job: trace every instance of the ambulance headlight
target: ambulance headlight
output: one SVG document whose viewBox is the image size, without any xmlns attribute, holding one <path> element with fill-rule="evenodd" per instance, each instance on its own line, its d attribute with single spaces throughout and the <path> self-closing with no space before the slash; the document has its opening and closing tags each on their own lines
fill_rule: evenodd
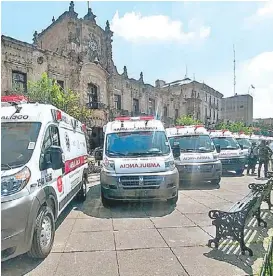
<svg viewBox="0 0 273 276">
<path fill-rule="evenodd" d="M 165 161 L 165 168 L 168 170 L 174 170 L 175 168 L 175 164 L 174 160 L 167 160 L 169 161 Z"/>
<path fill-rule="evenodd" d="M 28 184 L 31 174 L 29 169 L 27 168 L 29 167 L 24 167 L 23 169 L 15 174 L 4 177 L 1 178 L 1 196 L 7 196 L 16 193 L 20 191 Z"/>
<path fill-rule="evenodd" d="M 115 170 L 115 164 L 113 160 L 108 160 L 110 159 L 105 158 L 103 162 L 103 165 L 105 169 L 109 171 L 109 170 L 111 171 Z"/>
</svg>

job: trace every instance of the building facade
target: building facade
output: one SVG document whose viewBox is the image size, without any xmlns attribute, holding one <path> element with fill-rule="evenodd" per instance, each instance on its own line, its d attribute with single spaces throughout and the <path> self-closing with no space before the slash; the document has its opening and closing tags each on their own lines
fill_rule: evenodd
<svg viewBox="0 0 273 276">
<path fill-rule="evenodd" d="M 237 95 L 231 97 L 223 98 L 222 103 L 222 111 L 221 109 L 222 117 L 223 121 L 227 122 L 228 121 L 232 122 L 239 121 L 243 122 L 247 125 L 252 125 L 253 121 L 253 98 L 250 94 L 240 95 L 235 94 Z"/>
<path fill-rule="evenodd" d="M 50 78 L 55 79 L 64 90 L 71 89 L 80 94 L 82 103 L 94 111 L 90 123 L 92 130 L 90 135 L 93 148 L 101 144 L 103 137 L 102 128 L 105 123 L 116 116 L 125 115 L 135 116 L 143 114 L 157 115 L 168 125 L 172 125 L 179 116 L 188 114 L 204 122 L 208 120 L 217 122 L 220 117 L 220 108 L 223 95 L 205 84 L 186 78 L 180 81 L 169 83 L 159 80 L 155 81 L 155 86 L 145 83 L 143 72 L 140 73 L 139 79 L 129 78 L 125 65 L 121 75 L 117 70 L 112 57 L 112 40 L 113 34 L 107 20 L 104 30 L 96 24 L 96 18 L 90 7 L 84 17 L 80 19 L 75 11 L 73 1 L 71 1 L 68 9 L 57 20 L 53 18 L 50 26 L 40 32 L 35 31 L 32 45 L 6 36 L 1 37 L 2 48 L 1 53 L 1 60 L 2 76 L 1 91 L 2 95 L 14 94 L 17 89 L 27 92 L 27 80 L 36 81 L 41 78 L 42 73 L 46 72 Z"/>
</svg>

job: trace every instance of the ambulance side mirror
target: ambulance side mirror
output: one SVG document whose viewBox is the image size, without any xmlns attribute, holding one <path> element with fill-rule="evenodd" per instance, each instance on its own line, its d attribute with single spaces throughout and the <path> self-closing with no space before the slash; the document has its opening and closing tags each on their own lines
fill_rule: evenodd
<svg viewBox="0 0 273 276">
<path fill-rule="evenodd" d="M 216 152 L 219 153 L 221 152 L 221 148 L 220 145 L 217 144 L 215 147 L 216 148 Z"/>
<path fill-rule="evenodd" d="M 181 152 L 179 143 L 174 143 L 173 148 L 172 146 L 172 150 L 174 158 L 176 158 L 180 157 L 180 150 Z"/>
</svg>

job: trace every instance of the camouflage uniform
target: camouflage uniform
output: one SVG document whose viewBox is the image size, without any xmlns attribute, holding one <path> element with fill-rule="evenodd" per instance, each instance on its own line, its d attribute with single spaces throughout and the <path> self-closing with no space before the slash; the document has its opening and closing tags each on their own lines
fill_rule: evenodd
<svg viewBox="0 0 273 276">
<path fill-rule="evenodd" d="M 259 152 L 259 162 L 258 173 L 258 177 L 260 177 L 260 174 L 262 165 L 264 165 L 264 172 L 265 178 L 267 178 L 268 166 L 270 158 L 273 153 L 272 151 L 266 143 L 266 141 L 262 141 L 258 148 Z"/>
</svg>

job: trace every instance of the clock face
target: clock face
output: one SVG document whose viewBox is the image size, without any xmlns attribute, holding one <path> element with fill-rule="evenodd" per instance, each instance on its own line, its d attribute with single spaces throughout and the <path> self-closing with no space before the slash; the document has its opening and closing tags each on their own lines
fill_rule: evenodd
<svg viewBox="0 0 273 276">
<path fill-rule="evenodd" d="M 93 51 L 94 51 L 98 49 L 97 44 L 97 43 L 93 40 L 89 42 L 89 48 Z"/>
</svg>

